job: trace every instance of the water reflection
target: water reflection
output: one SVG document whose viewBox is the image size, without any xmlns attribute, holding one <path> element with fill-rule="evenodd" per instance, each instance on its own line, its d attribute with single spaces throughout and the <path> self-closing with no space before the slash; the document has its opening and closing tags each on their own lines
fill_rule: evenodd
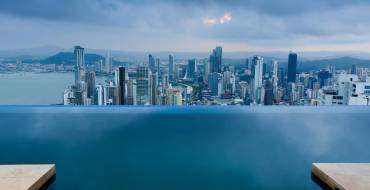
<svg viewBox="0 0 370 190">
<path fill-rule="evenodd" d="M 320 188 L 311 180 L 310 172 L 311 162 L 370 162 L 370 154 L 368 150 L 370 143 L 369 136 L 370 130 L 367 126 L 370 120 L 368 107 L 335 108 L 323 107 L 272 107 L 268 108 L 236 107 L 204 107 L 198 108 L 174 107 L 126 107 L 105 108 L 97 107 L 76 108 L 70 107 L 0 107 L 0 151 L 4 154 L 0 156 L 0 164 L 39 163 L 55 163 L 58 169 L 57 179 L 53 185 L 53 189 L 136 189 L 316 189 Z"/>
</svg>

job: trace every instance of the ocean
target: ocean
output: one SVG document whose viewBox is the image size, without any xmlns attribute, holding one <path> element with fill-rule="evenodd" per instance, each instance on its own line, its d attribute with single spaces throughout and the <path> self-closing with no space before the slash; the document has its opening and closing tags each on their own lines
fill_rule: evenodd
<svg viewBox="0 0 370 190">
<path fill-rule="evenodd" d="M 62 104 L 63 91 L 69 86 L 74 84 L 74 73 L 41 73 L 21 72 L 19 73 L 0 74 L 0 105 L 43 105 Z M 96 77 L 97 85 L 106 79 L 103 77 Z"/>
</svg>

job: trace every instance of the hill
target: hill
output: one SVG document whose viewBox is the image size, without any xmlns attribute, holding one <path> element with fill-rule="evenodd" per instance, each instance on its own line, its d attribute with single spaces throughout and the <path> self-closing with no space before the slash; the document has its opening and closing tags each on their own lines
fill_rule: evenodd
<svg viewBox="0 0 370 190">
<path fill-rule="evenodd" d="M 357 65 L 355 66 L 360 67 L 370 68 L 370 60 L 359 59 L 350 57 L 340 57 L 342 58 L 329 59 L 315 60 L 307 61 L 303 61 L 298 63 L 298 70 L 302 71 L 317 70 L 327 67 L 328 65 L 332 65 L 336 67 L 335 68 L 339 70 L 348 69 L 353 65 Z M 287 65 L 287 63 L 285 63 L 285 68 Z"/>
<path fill-rule="evenodd" d="M 308 60 L 298 60 L 297 70 L 300 72 L 303 71 L 307 71 L 324 69 L 325 68 L 329 65 L 333 65 L 338 70 L 344 70 L 349 69 L 352 65 L 356 65 L 356 67 L 370 68 L 370 60 L 365 59 L 361 59 L 350 57 L 341 57 L 339 58 L 326 59 Z M 224 59 L 224 64 L 227 65 L 232 65 L 238 68 L 239 67 L 245 67 L 245 59 Z M 279 67 L 287 69 L 287 60 L 279 60 Z M 269 63 L 274 59 L 274 60 L 278 60 L 278 59 L 270 57 L 264 57 L 264 62 L 268 64 Z"/>
<path fill-rule="evenodd" d="M 61 53 L 57 53 L 57 54 L 42 60 L 40 60 L 40 63 L 45 64 L 59 64 L 74 65 L 76 61 L 76 59 L 74 53 L 70 52 L 59 52 Z M 85 54 L 85 60 L 86 64 L 93 64 L 100 61 L 106 59 L 102 56 L 97 54 Z"/>
</svg>

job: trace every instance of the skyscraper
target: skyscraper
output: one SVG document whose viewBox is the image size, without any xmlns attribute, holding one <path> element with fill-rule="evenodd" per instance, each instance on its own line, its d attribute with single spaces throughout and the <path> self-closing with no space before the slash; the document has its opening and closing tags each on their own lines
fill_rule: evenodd
<svg viewBox="0 0 370 190">
<path fill-rule="evenodd" d="M 263 78 L 268 78 L 268 74 L 269 72 L 267 66 L 267 64 L 265 63 L 263 63 Z"/>
<path fill-rule="evenodd" d="M 211 55 L 210 56 L 210 72 L 213 73 L 213 72 L 220 73 L 222 72 L 222 47 L 219 46 L 214 49 L 213 50 Z"/>
<path fill-rule="evenodd" d="M 103 91 L 104 99 L 104 105 L 112 105 L 116 104 L 117 100 L 116 99 L 115 93 L 116 95 L 116 90 L 117 90 L 115 86 L 112 86 L 112 84 L 108 86 L 105 86 L 104 89 L 104 93 Z"/>
<path fill-rule="evenodd" d="M 96 68 L 96 72 L 101 73 L 103 71 L 104 61 L 105 60 L 101 59 L 98 64 L 98 67 Z"/>
<path fill-rule="evenodd" d="M 254 68 L 253 71 L 254 71 L 253 75 L 252 86 L 251 84 L 252 90 L 252 100 L 253 100 L 258 103 L 261 102 L 261 92 L 260 92 L 263 82 L 263 58 L 259 56 L 255 56 L 252 60 L 252 64 Z"/>
<path fill-rule="evenodd" d="M 329 80 L 332 76 L 332 72 L 331 74 L 330 72 L 326 70 L 322 70 L 317 74 L 318 76 L 318 80 L 320 84 L 321 87 L 326 86 L 330 85 L 329 84 Z"/>
<path fill-rule="evenodd" d="M 75 74 L 75 86 L 79 86 L 79 82 L 84 81 L 85 73 L 86 69 L 85 60 L 85 55 L 84 48 L 83 48 L 80 46 L 75 46 L 74 50 L 75 58 L 76 56 Z"/>
<path fill-rule="evenodd" d="M 169 70 L 168 72 L 169 78 L 171 81 L 174 77 L 174 59 L 172 55 L 169 55 L 169 67 L 168 65 Z"/>
<path fill-rule="evenodd" d="M 273 85 L 271 81 L 270 80 L 266 80 L 265 83 L 265 90 L 264 101 L 264 105 L 273 105 L 274 96 L 273 89 Z"/>
<path fill-rule="evenodd" d="M 181 92 L 177 89 L 169 89 L 167 94 L 166 101 L 167 103 L 165 104 L 169 105 L 178 106 L 182 105 L 182 96 Z"/>
<path fill-rule="evenodd" d="M 105 105 L 104 100 L 104 89 L 103 85 L 97 85 L 96 88 L 96 105 L 100 105 L 99 106 Z"/>
<path fill-rule="evenodd" d="M 208 77 L 210 73 L 210 64 L 208 60 L 206 59 L 203 60 L 204 68 L 204 72 L 203 81 L 206 85 L 208 82 Z"/>
<path fill-rule="evenodd" d="M 149 71 L 147 67 L 143 67 L 141 66 L 137 68 L 136 75 L 136 88 L 137 90 L 136 95 L 137 105 L 144 105 L 149 103 Z"/>
<path fill-rule="evenodd" d="M 277 79 L 278 75 L 278 61 L 274 60 L 272 60 L 270 68 L 270 77 L 272 78 L 276 77 Z"/>
<path fill-rule="evenodd" d="M 278 70 L 278 61 L 274 60 L 271 63 L 270 71 L 270 75 L 273 88 L 274 99 L 277 101 L 278 99 Z M 267 90 L 266 88 L 266 92 L 267 94 Z"/>
<path fill-rule="evenodd" d="M 105 72 L 109 74 L 113 72 L 112 71 L 113 57 L 111 56 L 111 52 L 109 51 L 108 50 L 107 56 L 105 60 Z"/>
<path fill-rule="evenodd" d="M 156 60 L 156 71 L 158 75 L 156 76 L 161 77 L 161 71 L 160 68 L 161 67 L 160 63 L 161 65 L 160 60 L 158 57 Z"/>
<path fill-rule="evenodd" d="M 155 59 L 150 53 L 149 55 L 149 68 L 151 72 L 155 72 L 156 68 L 155 63 Z"/>
<path fill-rule="evenodd" d="M 170 85 L 169 80 L 169 75 L 163 75 L 162 80 L 162 89 L 163 87 L 162 92 L 168 89 Z"/>
<path fill-rule="evenodd" d="M 136 81 L 135 79 L 131 79 L 127 81 L 127 100 L 125 104 L 128 105 L 136 105 Z"/>
<path fill-rule="evenodd" d="M 357 68 L 356 70 L 356 65 L 352 65 L 351 68 L 350 74 L 356 74 Z"/>
<path fill-rule="evenodd" d="M 222 81 L 223 83 L 222 75 L 219 73 L 214 72 L 214 73 L 209 74 L 208 79 L 208 86 L 211 92 L 211 95 L 214 96 L 221 96 L 222 90 Z"/>
<path fill-rule="evenodd" d="M 196 61 L 195 59 L 192 59 L 188 60 L 187 72 L 187 76 L 185 76 L 189 79 L 195 79 L 196 77 Z"/>
<path fill-rule="evenodd" d="M 236 88 L 235 85 L 235 75 L 232 73 L 234 72 L 226 71 L 223 74 L 223 88 L 226 93 L 234 94 Z"/>
<path fill-rule="evenodd" d="M 249 59 L 248 57 L 245 61 L 246 70 L 247 69 L 249 69 Z"/>
<path fill-rule="evenodd" d="M 149 104 L 152 105 L 157 105 L 157 90 L 158 82 L 157 84 L 158 80 L 158 73 L 151 73 L 149 76 Z"/>
<path fill-rule="evenodd" d="M 87 95 L 87 98 L 93 98 L 95 93 L 95 72 L 91 71 L 88 71 L 87 73 L 86 71 L 85 80 Z"/>
<path fill-rule="evenodd" d="M 297 62 L 297 55 L 296 53 L 290 52 L 288 60 L 288 72 L 287 81 L 288 83 L 293 82 L 293 83 L 296 82 L 296 78 Z"/>
<path fill-rule="evenodd" d="M 118 73 L 117 79 L 118 81 L 117 85 L 118 95 L 118 105 L 124 105 L 125 103 L 125 80 L 126 82 L 125 75 L 125 68 L 123 67 L 119 67 L 118 70 L 117 75 Z"/>
<path fill-rule="evenodd" d="M 83 94 L 81 90 L 76 86 L 72 85 L 74 86 L 71 86 L 67 89 L 64 91 L 63 96 L 63 104 L 66 105 L 83 105 Z"/>
</svg>

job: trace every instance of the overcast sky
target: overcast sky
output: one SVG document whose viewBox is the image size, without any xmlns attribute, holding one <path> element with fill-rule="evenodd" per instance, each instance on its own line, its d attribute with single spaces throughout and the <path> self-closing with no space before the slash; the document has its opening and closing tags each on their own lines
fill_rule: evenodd
<svg viewBox="0 0 370 190">
<path fill-rule="evenodd" d="M 210 0 L 188 1 L 180 0 L 139 0 L 135 1 L 113 0 L 0 0 L 0 50 L 38 47 L 48 45 L 53 45 L 68 48 L 78 44 L 88 48 L 139 51 L 208 51 L 217 45 L 223 46 L 225 51 L 249 51 L 272 50 L 317 51 L 322 50 L 345 51 L 370 51 L 370 0 L 229 0 L 212 1 Z"/>
</svg>

